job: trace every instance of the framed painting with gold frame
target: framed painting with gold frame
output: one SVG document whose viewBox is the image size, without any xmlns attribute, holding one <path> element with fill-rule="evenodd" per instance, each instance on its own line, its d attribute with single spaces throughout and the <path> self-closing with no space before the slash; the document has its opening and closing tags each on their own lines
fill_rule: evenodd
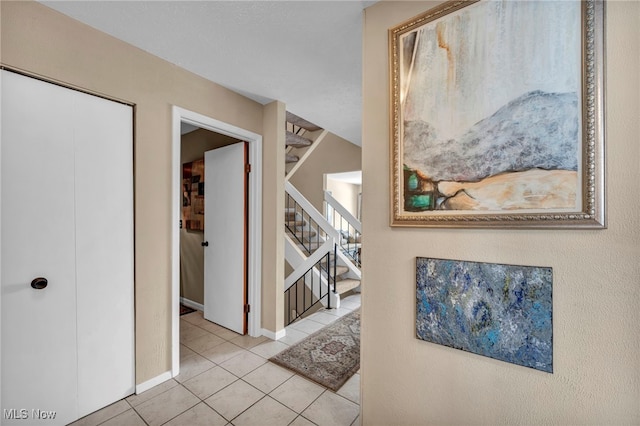
<svg viewBox="0 0 640 426">
<path fill-rule="evenodd" d="M 605 228 L 604 131 L 604 3 L 600 1 L 527 2 L 505 1 L 456 1 L 445 3 L 389 30 L 391 122 L 391 226 L 447 227 L 582 228 Z"/>
</svg>

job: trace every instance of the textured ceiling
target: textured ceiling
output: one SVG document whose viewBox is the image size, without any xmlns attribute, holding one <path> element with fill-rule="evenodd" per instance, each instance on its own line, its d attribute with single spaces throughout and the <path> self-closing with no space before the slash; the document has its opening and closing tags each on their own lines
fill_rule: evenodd
<svg viewBox="0 0 640 426">
<path fill-rule="evenodd" d="M 373 1 L 266 1 L 40 1 L 45 5 L 219 84 L 264 104 L 274 100 L 284 101 L 289 111 L 361 146 L 362 10 Z"/>
</svg>

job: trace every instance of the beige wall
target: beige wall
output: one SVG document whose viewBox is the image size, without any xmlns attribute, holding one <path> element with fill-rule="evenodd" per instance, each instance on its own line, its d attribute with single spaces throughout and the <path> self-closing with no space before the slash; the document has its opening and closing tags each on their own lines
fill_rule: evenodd
<svg viewBox="0 0 640 426">
<path fill-rule="evenodd" d="M 171 217 L 171 107 L 176 105 L 250 131 L 263 135 L 263 152 L 268 154 L 279 137 L 269 133 L 272 129 L 263 129 L 265 121 L 261 105 L 71 19 L 35 2 L 15 2 L 1 1 L 1 61 L 3 65 L 23 70 L 71 85 L 135 104 L 135 257 L 136 337 L 136 383 L 142 383 L 171 369 L 171 227 L 176 226 Z M 265 154 L 263 160 L 263 184 L 265 188 L 277 187 L 283 176 L 270 173 L 279 171 L 278 161 L 284 162 L 284 158 Z M 283 281 L 282 275 L 263 267 L 262 274 L 263 292 Z M 262 265 L 276 264 L 276 251 L 263 249 Z M 269 225 L 275 219 L 274 212 L 266 208 L 262 219 Z M 262 311 L 264 317 L 273 309 L 272 301 L 265 301 Z M 263 323 L 263 327 L 275 330 L 276 325 Z M 271 248 L 271 242 L 263 240 L 264 245 Z"/>
<path fill-rule="evenodd" d="M 358 196 L 362 189 L 363 186 L 329 178 L 326 178 L 326 190 L 331 192 L 331 194 L 347 211 L 357 218 L 358 208 Z"/>
<path fill-rule="evenodd" d="M 180 296 L 197 303 L 204 304 L 204 250 L 201 245 L 204 235 L 202 231 L 188 230 L 183 226 L 180 232 Z M 181 164 L 204 158 L 204 152 L 240 141 L 231 137 L 202 129 L 198 129 L 182 136 L 181 143 Z"/>
<path fill-rule="evenodd" d="M 438 4 L 434 2 L 393 2 L 380 2 L 366 10 L 364 36 L 363 232 L 366 236 L 367 255 L 363 268 L 362 367 L 362 418 L 365 425 L 474 424 L 640 424 L 640 200 L 640 145 L 637 138 L 640 133 L 640 2 L 607 1 L 607 74 L 606 83 L 608 226 L 606 230 L 409 229 L 389 228 L 389 160 L 388 29 Z M 553 267 L 554 374 L 549 374 L 415 339 L 415 256 L 421 256 Z"/>
<path fill-rule="evenodd" d="M 273 102 L 265 106 L 264 113 L 264 131 L 267 139 L 266 143 L 271 148 L 263 153 L 264 175 L 273 176 L 278 179 L 263 180 L 263 252 L 262 321 L 263 327 L 274 332 L 280 332 L 284 327 L 283 303 L 284 281 L 284 210 L 285 142 L 286 106 L 281 102 Z"/>
<path fill-rule="evenodd" d="M 329 173 L 335 173 L 361 170 L 361 161 L 362 151 L 360 147 L 349 142 L 329 132 L 324 139 L 303 164 L 298 169 L 290 179 L 290 182 L 321 212 L 323 212 L 324 188 L 324 174 Z"/>
</svg>

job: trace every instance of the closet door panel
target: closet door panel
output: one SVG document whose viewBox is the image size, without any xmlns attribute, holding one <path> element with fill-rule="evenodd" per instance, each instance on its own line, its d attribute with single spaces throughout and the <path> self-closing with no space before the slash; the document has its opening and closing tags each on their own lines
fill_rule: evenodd
<svg viewBox="0 0 640 426">
<path fill-rule="evenodd" d="M 134 329 L 133 244 L 133 114 L 132 107 L 76 92 L 74 113 L 75 131 L 75 204 L 77 259 L 78 337 L 78 357 L 79 415 L 83 416 L 133 393 L 134 389 Z"/>
<path fill-rule="evenodd" d="M 1 276 L 2 298 L 2 394 L 3 424 L 65 424 L 77 418 L 75 398 L 77 394 L 75 243 L 73 135 L 69 114 L 73 100 L 70 90 L 2 70 L 1 180 L 2 184 L 1 242 L 2 266 Z M 33 289 L 30 284 L 36 277 L 44 277 L 49 281 L 44 289 Z M 37 420 L 37 414 L 56 410 L 55 420 Z M 4 410 L 24 410 L 8 415 Z"/>
</svg>

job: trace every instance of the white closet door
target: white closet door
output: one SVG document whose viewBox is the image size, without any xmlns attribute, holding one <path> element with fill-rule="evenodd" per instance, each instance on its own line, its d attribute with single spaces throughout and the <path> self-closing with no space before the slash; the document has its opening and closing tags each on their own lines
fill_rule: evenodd
<svg viewBox="0 0 640 426">
<path fill-rule="evenodd" d="M 134 389 L 134 344 L 133 325 L 134 321 L 133 254 L 133 171 L 132 154 L 133 116 L 131 107 L 96 97 L 76 92 L 74 114 L 76 221 L 78 370 L 78 408 L 81 417 L 133 393 Z"/>
<path fill-rule="evenodd" d="M 1 231 L 2 239 L 2 267 L 1 276 L 2 298 L 2 424 L 34 424 L 34 410 L 56 411 L 56 419 L 42 422 L 48 424 L 65 424 L 77 418 L 76 400 L 77 388 L 75 251 L 74 170 L 72 128 L 69 116 L 73 103 L 72 91 L 8 72 L 2 71 L 1 169 L 2 197 Z M 38 291 L 29 285 L 37 276 L 48 279 L 47 287 Z M 27 410 L 11 414 L 5 414 L 5 410 Z"/>
<path fill-rule="evenodd" d="M 8 72 L 2 70 L 2 226 L 2 424 L 66 424 L 134 392 L 133 272 L 133 215 L 132 112 L 131 107 Z M 39 275 L 48 279 L 48 286 L 40 290 L 31 289 L 30 281 Z M 55 419 L 38 420 L 37 413 L 55 411 Z"/>
</svg>

